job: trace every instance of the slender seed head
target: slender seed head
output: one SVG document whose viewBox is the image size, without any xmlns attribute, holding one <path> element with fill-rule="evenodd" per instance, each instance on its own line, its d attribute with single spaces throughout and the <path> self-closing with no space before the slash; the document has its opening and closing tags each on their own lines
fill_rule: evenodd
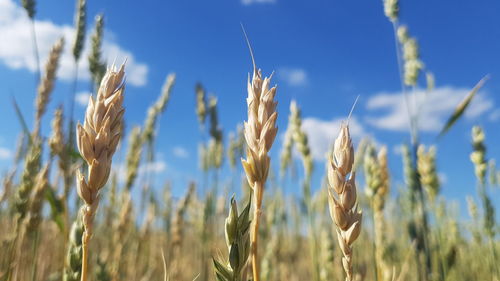
<svg viewBox="0 0 500 281">
<path fill-rule="evenodd" d="M 35 107 L 36 107 L 36 116 L 35 135 L 38 135 L 41 119 L 44 114 L 46 110 L 47 105 L 50 99 L 50 95 L 54 87 L 56 73 L 59 63 L 60 58 L 64 43 L 64 39 L 60 38 L 54 45 L 49 55 L 49 57 L 45 67 L 45 72 L 43 77 L 39 85 L 38 90 Z"/>
<path fill-rule="evenodd" d="M 359 235 L 361 230 L 361 223 L 362 213 L 358 210 L 357 203 L 357 194 L 355 182 L 355 174 L 352 170 L 354 159 L 354 151 L 349 131 L 348 125 L 343 122 L 339 135 L 335 141 L 333 153 L 329 158 L 328 172 L 329 186 L 328 190 L 329 192 L 328 198 L 330 210 L 330 214 L 337 227 L 337 234 L 340 247 L 343 253 L 342 261 L 347 281 L 351 281 L 353 277 L 352 260 L 352 245 Z"/>
<path fill-rule="evenodd" d="M 75 38 L 72 51 L 75 62 L 79 61 L 84 44 L 85 39 L 86 27 L 86 0 L 77 0 L 77 8 L 75 16 L 75 25 L 76 29 Z"/>
<path fill-rule="evenodd" d="M 37 3 L 33 0 L 21 0 L 21 3 L 23 7 L 26 11 L 30 19 L 33 20 L 36 12 L 35 8 L 36 4 Z"/>
<path fill-rule="evenodd" d="M 398 20 L 399 10 L 399 5 L 398 0 L 383 0 L 384 8 L 384 12 L 391 22 L 395 22 Z"/>
<path fill-rule="evenodd" d="M 91 52 L 88 57 L 89 65 L 89 70 L 92 76 L 92 79 L 96 85 L 99 85 L 106 71 L 106 64 L 102 61 L 102 57 L 101 47 L 103 39 L 104 22 L 104 18 L 102 14 L 100 14 L 95 17 L 95 28 L 93 33 L 91 37 Z"/>
</svg>

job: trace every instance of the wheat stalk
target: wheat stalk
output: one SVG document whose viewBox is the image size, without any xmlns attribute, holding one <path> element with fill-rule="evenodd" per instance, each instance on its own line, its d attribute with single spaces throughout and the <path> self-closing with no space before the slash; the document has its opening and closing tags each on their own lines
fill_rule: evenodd
<svg viewBox="0 0 500 281">
<path fill-rule="evenodd" d="M 54 45 L 51 50 L 45 68 L 45 73 L 43 78 L 38 88 L 38 92 L 37 97 L 35 103 L 36 110 L 35 117 L 35 126 L 33 134 L 34 137 L 38 137 L 40 130 L 41 119 L 44 114 L 46 110 L 47 105 L 50 99 L 50 95 L 53 89 L 55 80 L 56 73 L 58 66 L 60 57 L 64 43 L 64 39 L 60 38 Z"/>
<path fill-rule="evenodd" d="M 122 204 L 120 212 L 118 215 L 118 219 L 113 226 L 112 244 L 114 249 L 113 256 L 111 271 L 111 280 L 118 280 L 118 274 L 120 271 L 120 262 L 122 259 L 122 254 L 128 235 L 127 228 L 130 224 L 131 220 L 132 206 L 131 197 L 129 191 L 125 190 L 122 194 Z"/>
<path fill-rule="evenodd" d="M 154 129 L 155 131 L 157 121 L 161 113 L 165 111 L 167 105 L 170 98 L 171 92 L 176 80 L 176 74 L 169 74 L 166 78 L 165 82 L 162 89 L 161 94 L 157 101 L 149 108 L 147 117 L 144 124 L 143 135 L 142 133 L 143 142 L 147 141 L 152 142 L 154 135 Z"/>
<path fill-rule="evenodd" d="M 377 279 L 381 281 L 391 280 L 392 273 L 386 261 L 384 253 L 386 251 L 384 230 L 385 226 L 384 209 L 385 203 L 389 190 L 389 176 L 387 162 L 387 149 L 385 146 L 381 148 L 377 155 L 374 147 L 371 144 L 366 147 L 366 152 L 363 163 L 364 164 L 366 185 L 367 185 L 366 192 L 371 201 L 373 213 L 375 256 L 375 260 Z"/>
<path fill-rule="evenodd" d="M 360 234 L 362 214 L 358 209 L 356 202 L 357 198 L 355 180 L 355 172 L 351 172 L 354 160 L 354 151 L 348 125 L 344 123 L 341 126 L 341 130 L 339 135 L 335 141 L 333 153 L 329 160 L 328 170 L 329 190 L 329 198 L 330 214 L 337 227 L 337 233 L 339 244 L 343 254 L 342 262 L 344 270 L 346 274 L 346 281 L 353 281 L 352 250 L 352 244 Z"/>
<path fill-rule="evenodd" d="M 190 183 L 188 190 L 184 198 L 180 201 L 175 214 L 173 222 L 172 233 L 171 255 L 170 255 L 173 259 L 174 264 L 172 266 L 173 274 L 172 272 L 173 280 L 177 280 L 180 273 L 180 256 L 184 233 L 185 223 L 184 217 L 188 207 L 192 200 L 195 195 L 196 187 L 195 183 Z"/>
<path fill-rule="evenodd" d="M 104 18 L 102 14 L 95 16 L 95 28 L 94 32 L 91 37 L 92 44 L 91 48 L 91 52 L 88 57 L 89 67 L 89 71 L 91 72 L 93 83 L 98 86 L 106 70 L 105 64 L 102 60 L 101 55 L 102 57 L 101 48 L 103 35 L 104 23 Z"/>
<path fill-rule="evenodd" d="M 248 119 L 244 124 L 244 130 L 247 147 L 247 159 L 241 161 L 246 174 L 249 185 L 253 191 L 254 199 L 254 217 L 253 230 L 251 236 L 251 247 L 253 278 L 254 281 L 259 281 L 258 244 L 258 232 L 260 219 L 264 187 L 269 172 L 270 164 L 270 159 L 268 153 L 274 141 L 278 129 L 276 125 L 277 114 L 276 109 L 277 103 L 274 99 L 276 94 L 276 86 L 269 88 L 272 76 L 263 78 L 261 70 L 257 70 L 250 45 L 249 46 L 253 63 L 253 73 L 252 80 L 248 77 L 247 89 L 248 91 L 247 103 L 248 109 Z"/>
<path fill-rule="evenodd" d="M 75 38 L 72 51 L 75 62 L 78 62 L 84 45 L 86 30 L 86 0 L 78 0 L 76 9 L 75 20 L 76 31 L 75 34 Z"/>
<path fill-rule="evenodd" d="M 196 98 L 196 112 L 201 128 L 204 125 L 207 114 L 207 106 L 205 89 L 203 87 L 201 83 L 197 83 L 195 88 Z"/>
<path fill-rule="evenodd" d="M 81 281 L 87 281 L 87 267 L 88 245 L 93 233 L 93 220 L 96 213 L 99 202 L 99 191 L 106 183 L 110 174 L 112 158 L 121 136 L 124 108 L 122 108 L 124 88 L 124 65 L 122 65 L 117 71 L 114 66 L 108 69 L 102 81 L 98 92 L 96 98 L 90 97 L 86 113 L 84 125 L 78 124 L 77 129 L 77 141 L 79 152 L 88 165 L 88 177 L 87 179 L 77 170 L 77 186 L 78 194 L 84 202 L 84 206 L 81 208 L 84 231 L 82 238 L 83 253 L 82 262 L 82 274 Z"/>
<path fill-rule="evenodd" d="M 142 146 L 143 144 L 141 136 L 142 134 L 140 126 L 135 126 L 131 131 L 129 137 L 128 151 L 126 157 L 126 172 L 125 189 L 130 190 L 137 176 L 142 150 Z"/>
<path fill-rule="evenodd" d="M 36 182 L 30 204 L 30 210 L 28 218 L 28 232 L 35 232 L 40 224 L 42 219 L 42 213 L 41 213 L 43 205 L 44 193 L 46 188 L 50 188 L 48 182 L 49 166 L 48 162 L 39 172 L 36 178 Z"/>
<path fill-rule="evenodd" d="M 440 185 L 438 176 L 436 168 L 436 150 L 435 146 L 431 146 L 427 151 L 424 145 L 419 145 L 417 152 L 417 168 L 421 183 L 427 192 L 430 199 L 431 203 L 434 203 L 437 196 L 440 190 Z"/>
<path fill-rule="evenodd" d="M 229 145 L 227 153 L 229 161 L 230 166 L 233 171 L 236 167 L 238 159 L 241 159 L 244 153 L 245 149 L 245 143 L 243 127 L 239 124 L 238 123 L 236 135 L 234 133 L 230 133 L 229 136 Z"/>
</svg>

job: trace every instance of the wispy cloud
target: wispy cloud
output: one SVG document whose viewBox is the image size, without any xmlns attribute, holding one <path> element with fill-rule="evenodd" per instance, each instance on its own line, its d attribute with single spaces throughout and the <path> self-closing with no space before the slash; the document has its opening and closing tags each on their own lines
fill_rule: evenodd
<svg viewBox="0 0 500 281">
<path fill-rule="evenodd" d="M 308 82 L 308 78 L 307 73 L 304 69 L 298 68 L 281 68 L 277 70 L 278 78 L 282 80 L 286 83 L 291 86 L 303 86 L 307 84 Z"/>
<path fill-rule="evenodd" d="M 260 4 L 272 4 L 277 2 L 277 0 L 241 0 L 241 2 L 243 5 Z"/>
<path fill-rule="evenodd" d="M 36 71 L 36 63 L 33 53 L 31 42 L 31 28 L 29 20 L 24 9 L 12 0 L 0 0 L 0 33 L 4 42 L 8 42 L 8 44 L 0 44 L 0 62 L 13 69 L 27 69 L 31 71 Z M 73 80 L 74 70 L 74 61 L 71 52 L 71 46 L 75 31 L 73 27 L 69 25 L 59 25 L 47 20 L 36 20 L 36 26 L 37 40 L 42 64 L 46 59 L 51 48 L 58 38 L 64 36 L 66 42 L 63 54 L 61 58 L 58 74 L 58 78 L 68 81 Z M 148 68 L 146 64 L 137 62 L 133 54 L 120 46 L 108 36 L 105 33 L 105 38 L 103 44 L 103 56 L 110 62 L 116 61 L 121 62 L 127 59 L 127 82 L 132 85 L 137 86 L 144 86 L 147 82 L 147 78 Z M 88 60 L 86 59 L 89 53 L 90 43 L 90 37 L 85 45 L 79 65 L 79 78 L 85 80 L 90 80 L 90 75 L 88 69 Z"/>
<path fill-rule="evenodd" d="M 144 174 L 148 172 L 153 173 L 160 173 L 166 170 L 167 169 L 167 165 L 165 161 L 159 160 L 157 160 L 157 161 L 149 163 L 145 163 L 140 166 L 138 171 L 139 175 L 140 175 Z"/>
<path fill-rule="evenodd" d="M 180 146 L 177 146 L 173 148 L 173 152 L 174 156 L 181 159 L 185 159 L 189 157 L 189 153 L 184 147 Z"/>
<path fill-rule="evenodd" d="M 424 90 L 417 90 L 415 94 L 409 94 L 410 104 L 419 104 L 418 108 L 411 108 L 412 112 L 419 111 L 419 128 L 421 131 L 432 132 L 439 131 L 442 127 L 447 119 L 452 113 L 461 100 L 469 93 L 470 89 L 452 87 L 448 86 L 438 88 L 431 92 L 426 94 Z M 407 131 L 409 127 L 408 115 L 404 95 L 401 93 L 379 93 L 368 99 L 366 106 L 369 112 L 366 121 L 377 128 L 396 131 Z M 469 119 L 478 117 L 491 110 L 494 106 L 493 100 L 486 95 L 485 91 L 478 93 L 470 105 L 465 113 L 465 118 Z"/>
<path fill-rule="evenodd" d="M 11 150 L 4 147 L 0 147 L 0 160 L 6 160 L 11 158 L 13 154 Z"/>
<path fill-rule="evenodd" d="M 489 120 L 492 121 L 498 121 L 500 118 L 500 109 L 496 109 L 492 111 L 489 115 Z"/>
<path fill-rule="evenodd" d="M 91 95 L 90 92 L 81 92 L 76 94 L 75 99 L 76 103 L 82 106 L 86 107 L 88 104 L 90 96 Z"/>
<path fill-rule="evenodd" d="M 338 135 L 340 131 L 340 127 L 345 118 L 339 118 L 328 121 L 319 119 L 312 117 L 304 118 L 301 126 L 308 136 L 312 155 L 315 160 L 321 161 L 326 159 L 326 156 L 329 151 L 331 146 Z M 351 116 L 351 120 L 349 122 L 351 136 L 355 141 L 359 141 L 359 139 L 365 135 L 365 131 L 362 125 L 355 116 Z"/>
</svg>

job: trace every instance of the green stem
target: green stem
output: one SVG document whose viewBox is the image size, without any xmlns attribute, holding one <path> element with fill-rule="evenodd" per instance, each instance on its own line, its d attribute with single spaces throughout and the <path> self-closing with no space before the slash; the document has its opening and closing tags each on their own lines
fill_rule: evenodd
<svg viewBox="0 0 500 281">
<path fill-rule="evenodd" d="M 33 258 L 32 273 L 31 280 L 33 281 L 37 280 L 37 263 L 38 249 L 40 234 L 40 232 L 37 228 L 34 235 L 35 235 L 33 247 Z"/>
</svg>

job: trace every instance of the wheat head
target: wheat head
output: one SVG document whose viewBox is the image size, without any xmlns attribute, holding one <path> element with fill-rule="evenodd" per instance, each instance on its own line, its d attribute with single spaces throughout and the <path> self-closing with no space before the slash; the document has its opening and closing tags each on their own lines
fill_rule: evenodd
<svg viewBox="0 0 500 281">
<path fill-rule="evenodd" d="M 337 227 L 337 235 L 340 247 L 343 254 L 342 262 L 344 270 L 346 274 L 346 281 L 353 281 L 352 250 L 352 244 L 359 236 L 361 229 L 362 212 L 358 210 L 357 201 L 357 195 L 355 181 L 355 172 L 351 172 L 354 160 L 354 150 L 348 127 L 345 123 L 341 125 L 341 131 L 334 144 L 333 154 L 330 158 L 328 167 L 329 193 L 328 198 L 331 216 Z"/>
</svg>

